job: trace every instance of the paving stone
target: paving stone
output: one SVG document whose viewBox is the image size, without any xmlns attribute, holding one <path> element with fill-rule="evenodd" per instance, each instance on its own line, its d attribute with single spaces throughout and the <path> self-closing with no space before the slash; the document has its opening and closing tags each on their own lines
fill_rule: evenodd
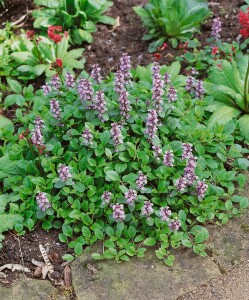
<svg viewBox="0 0 249 300">
<path fill-rule="evenodd" d="M 194 254 L 192 250 L 177 251 L 176 255 L 176 259 L 174 267 L 170 268 L 163 264 L 163 262 L 156 258 L 154 251 L 149 250 L 144 259 L 132 258 L 129 262 L 117 263 L 113 260 L 97 261 L 91 259 L 91 253 L 102 250 L 100 246 L 91 248 L 87 248 L 82 256 L 78 257 L 72 265 L 73 284 L 78 300 L 102 300 L 106 299 L 110 300 L 155 299 L 159 300 L 163 299 L 172 300 L 185 293 L 194 289 L 196 286 L 204 283 L 220 274 L 218 267 L 209 257 L 203 258 Z M 97 269 L 97 275 L 86 267 L 89 262 Z"/>
<path fill-rule="evenodd" d="M 0 287 L 0 299 L 7 300 L 50 300 L 55 291 L 55 288 L 48 281 L 42 280 L 31 279 L 24 276 L 21 273 L 17 283 L 13 284 L 10 288 Z"/>
<path fill-rule="evenodd" d="M 220 268 L 221 273 L 226 273 L 232 266 L 241 262 L 249 259 L 249 209 L 240 217 L 231 219 L 226 225 L 220 227 L 216 226 L 208 228 L 210 233 L 210 238 L 208 242 L 208 246 L 210 250 L 210 255 L 212 255 L 215 261 L 216 261 Z"/>
</svg>

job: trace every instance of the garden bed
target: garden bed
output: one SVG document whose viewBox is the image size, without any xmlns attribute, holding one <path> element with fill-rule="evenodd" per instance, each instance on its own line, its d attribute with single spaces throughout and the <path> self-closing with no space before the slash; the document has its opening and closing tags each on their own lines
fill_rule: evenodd
<svg viewBox="0 0 249 300">
<path fill-rule="evenodd" d="M 84 55 L 86 58 L 86 71 L 92 70 L 92 65 L 98 63 L 105 74 L 112 72 L 117 71 L 120 57 L 125 51 L 131 56 L 132 66 L 143 65 L 147 65 L 156 60 L 153 54 L 148 53 L 148 49 L 149 43 L 141 40 L 146 31 L 142 26 L 141 21 L 132 9 L 133 5 L 144 5 L 147 1 L 133 0 L 130 1 L 120 0 L 114 1 L 114 5 L 108 12 L 108 14 L 118 20 L 117 26 L 98 25 L 98 30 L 94 35 L 94 40 L 92 44 L 84 44 L 85 50 Z M 61 264 L 63 254 L 73 252 L 65 244 L 61 244 L 58 239 L 58 232 L 54 230 L 44 231 L 38 226 L 31 232 L 19 237 L 12 233 L 8 233 L 3 243 L 3 247 L 0 251 L 0 264 L 13 263 L 23 264 L 34 272 L 35 268 L 31 263 L 31 259 L 41 260 L 41 256 L 39 248 L 39 244 L 48 245 L 50 255 L 55 258 L 55 264 Z M 222 23 L 221 40 L 229 42 L 237 39 L 240 27 L 238 20 L 239 7 L 243 4 L 243 1 L 231 0 L 224 0 L 219 2 L 210 1 L 210 6 L 215 17 L 220 16 Z M 13 5 L 9 11 L 0 17 L 0 24 L 6 21 L 14 21 L 26 13 L 26 6 L 18 6 Z M 179 49 L 174 49 L 170 46 L 164 51 L 159 63 L 169 65 L 179 53 Z M 202 28 L 202 34 L 197 36 L 203 46 L 207 44 L 206 41 L 210 36 L 210 31 L 212 22 L 208 21 Z M 6 279 L 0 279 L 0 283 L 7 285 L 11 284 L 17 275 L 9 271 Z M 25 22 L 23 28 L 27 29 L 31 29 L 32 20 L 29 18 Z M 11 116 L 15 111 L 15 107 L 11 115 L 7 110 L 4 115 Z M 189 72 L 183 68 L 182 74 Z M 44 77 L 38 82 L 41 86 Z M 57 272 L 63 272 L 59 268 Z M 28 7 L 32 10 L 32 6 Z"/>
</svg>

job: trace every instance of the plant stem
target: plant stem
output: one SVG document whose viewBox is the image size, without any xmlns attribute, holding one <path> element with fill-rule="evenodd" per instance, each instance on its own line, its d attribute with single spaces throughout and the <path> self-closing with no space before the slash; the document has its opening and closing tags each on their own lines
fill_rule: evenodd
<svg viewBox="0 0 249 300">
<path fill-rule="evenodd" d="M 249 62 L 248 60 L 248 65 L 246 74 L 245 78 L 244 87 L 244 98 L 245 106 L 245 110 L 246 114 L 248 112 L 248 108 L 249 102 L 247 98 L 248 96 L 249 90 L 248 86 L 249 72 Z"/>
</svg>

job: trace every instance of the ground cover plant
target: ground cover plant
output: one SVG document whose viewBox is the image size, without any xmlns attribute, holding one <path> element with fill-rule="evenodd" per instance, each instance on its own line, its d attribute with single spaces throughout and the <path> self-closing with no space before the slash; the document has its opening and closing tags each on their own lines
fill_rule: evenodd
<svg viewBox="0 0 249 300">
<path fill-rule="evenodd" d="M 104 250 L 103 255 L 97 253 L 92 256 L 97 259 L 103 258 L 121 260 L 128 260 L 130 256 L 143 257 L 147 246 L 159 245 L 156 255 L 168 265 L 173 265 L 174 256 L 170 254 L 170 247 L 176 248 L 182 245 L 189 247 L 202 256 L 206 255 L 204 242 L 208 237 L 208 232 L 204 225 L 209 222 L 226 223 L 230 217 L 240 214 L 248 205 L 248 199 L 235 193 L 236 187 L 243 188 L 247 177 L 242 173 L 248 166 L 248 160 L 242 156 L 249 150 L 236 143 L 233 136 L 239 133 L 235 123 L 215 126 L 210 130 L 205 124 L 205 107 L 212 99 L 204 95 L 203 82 L 197 78 L 192 91 L 187 88 L 187 77 L 180 75 L 180 63 L 176 62 L 167 67 L 155 64 L 130 70 L 130 57 L 125 53 L 120 60 L 120 70 L 102 80 L 99 67 L 95 65 L 89 77 L 85 72 L 76 79 L 68 72 L 65 77 L 56 76 L 43 87 L 44 96 L 41 94 L 31 113 L 25 116 L 19 116 L 18 134 L 12 135 L 13 129 L 3 131 L 0 162 L 3 191 L 1 198 L 1 215 L 5 218 L 10 215 L 9 222 L 2 225 L 1 232 L 13 228 L 22 235 L 26 229 L 32 230 L 39 221 L 46 230 L 53 228 L 63 229 L 58 238 L 63 242 L 67 242 L 77 255 L 81 254 L 85 245 L 92 244 L 98 240 L 103 240 Z M 68 254 L 66 259 L 73 259 Z M 192 76 L 196 76 L 195 69 Z"/>
<path fill-rule="evenodd" d="M 92 33 L 96 31 L 96 23 L 102 23 L 111 25 L 115 25 L 115 20 L 108 16 L 102 15 L 111 5 L 112 7 L 113 2 L 105 0 L 98 0 L 100 1 L 92 0 L 63 0 L 65 1 L 53 0 L 48 1 L 40 0 L 36 0 L 35 4 L 40 7 L 32 13 L 35 18 L 34 27 L 36 28 L 47 29 L 48 27 L 53 25 L 58 26 L 62 26 L 63 30 L 69 31 L 70 39 L 71 44 L 81 44 L 85 41 L 86 42 L 91 43 L 93 38 Z"/>
<path fill-rule="evenodd" d="M 174 47 L 178 46 L 178 41 L 186 41 L 192 38 L 193 33 L 197 32 L 201 24 L 210 14 L 208 7 L 207 1 L 193 0 L 184 0 L 180 1 L 176 0 L 152 0 L 142 8 L 141 6 L 134 7 L 135 12 L 140 16 L 144 26 L 150 31 L 142 38 L 145 40 L 154 40 L 149 47 L 149 52 L 155 52 L 157 48 L 161 46 L 165 41 L 169 40 Z"/>
</svg>

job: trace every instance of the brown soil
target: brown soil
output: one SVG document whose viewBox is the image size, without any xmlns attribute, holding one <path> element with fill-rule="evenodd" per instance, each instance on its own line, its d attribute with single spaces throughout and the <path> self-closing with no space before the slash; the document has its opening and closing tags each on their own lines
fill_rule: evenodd
<svg viewBox="0 0 249 300">
<path fill-rule="evenodd" d="M 92 64 L 99 63 L 105 74 L 116 70 L 122 53 L 127 52 L 131 57 L 133 66 L 139 65 L 147 65 L 155 60 L 153 54 L 148 54 L 148 47 L 149 43 L 141 40 L 146 31 L 143 27 L 139 18 L 133 11 L 132 6 L 145 4 L 148 0 L 114 0 L 114 4 L 108 13 L 111 17 L 119 18 L 120 26 L 113 28 L 109 26 L 102 25 L 98 25 L 98 30 L 94 35 L 94 42 L 90 45 L 85 45 L 86 70 L 90 72 Z M 33 231 L 19 238 L 15 233 L 8 233 L 3 243 L 3 247 L 0 251 L 0 265 L 8 263 L 14 263 L 23 264 L 34 272 L 35 268 L 31 262 L 32 258 L 42 260 L 39 248 L 39 244 L 46 246 L 46 243 L 49 247 L 49 253 L 57 257 L 56 265 L 59 267 L 62 257 L 66 252 L 70 251 L 66 245 L 62 245 L 58 240 L 58 232 L 51 230 L 47 232 L 38 227 Z M 220 16 L 222 20 L 222 40 L 230 42 L 236 39 L 239 33 L 240 28 L 237 17 L 239 8 L 244 2 L 239 0 L 220 0 L 219 2 L 209 1 L 214 17 Z M 33 9 L 31 0 L 29 1 L 19 1 L 19 5 L 14 4 L 8 7 L 8 11 L 0 7 L 0 27 L 3 27 L 6 21 L 16 21 L 26 13 L 26 8 Z M 178 50 L 173 49 L 169 46 L 164 53 L 160 61 L 161 64 L 169 64 L 178 53 Z M 212 22 L 211 19 L 202 27 L 202 34 L 198 36 L 201 43 L 205 44 L 206 40 L 209 36 Z M 29 15 L 21 28 L 29 29 L 32 28 L 32 19 Z M 7 278 L 5 284 L 11 284 L 16 275 L 7 270 Z"/>
</svg>

